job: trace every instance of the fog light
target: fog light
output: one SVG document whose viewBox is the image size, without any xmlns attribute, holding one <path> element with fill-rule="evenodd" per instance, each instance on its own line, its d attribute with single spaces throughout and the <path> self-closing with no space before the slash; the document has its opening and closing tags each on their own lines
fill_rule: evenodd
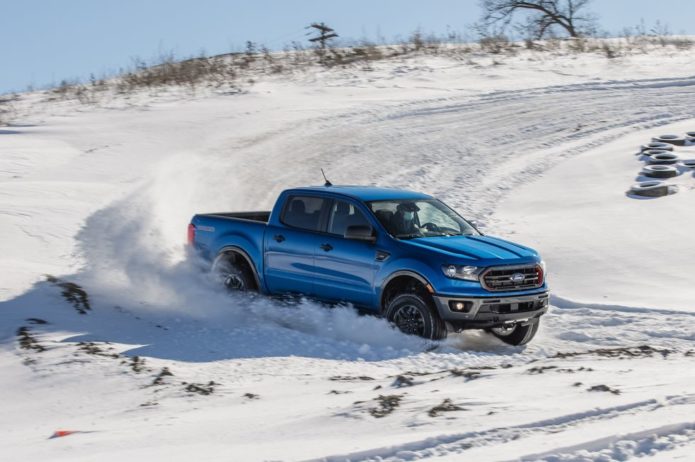
<svg viewBox="0 0 695 462">
<path fill-rule="evenodd" d="M 449 307 L 452 311 L 459 312 L 466 312 L 470 311 L 471 306 L 471 302 L 457 301 L 453 300 L 449 302 Z"/>
</svg>

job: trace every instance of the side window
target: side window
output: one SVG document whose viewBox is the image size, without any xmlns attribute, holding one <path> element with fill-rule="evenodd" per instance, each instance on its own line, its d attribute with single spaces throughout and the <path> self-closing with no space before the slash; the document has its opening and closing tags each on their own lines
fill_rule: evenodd
<svg viewBox="0 0 695 462">
<path fill-rule="evenodd" d="M 320 222 L 321 211 L 325 201 L 323 198 L 306 196 L 293 196 L 288 198 L 288 203 L 283 212 L 282 222 L 289 226 L 314 231 L 318 231 Z"/>
<path fill-rule="evenodd" d="M 373 202 L 369 204 L 370 207 L 379 221 L 386 229 L 390 234 L 395 235 L 396 231 L 393 226 L 393 217 L 396 211 L 397 202 L 383 201 L 381 202 Z"/>
<path fill-rule="evenodd" d="M 361 211 L 348 202 L 340 201 L 336 200 L 333 205 L 329 214 L 328 229 L 328 233 L 344 236 L 348 226 L 362 225 L 363 226 L 371 226 L 369 222 L 364 216 Z"/>
</svg>

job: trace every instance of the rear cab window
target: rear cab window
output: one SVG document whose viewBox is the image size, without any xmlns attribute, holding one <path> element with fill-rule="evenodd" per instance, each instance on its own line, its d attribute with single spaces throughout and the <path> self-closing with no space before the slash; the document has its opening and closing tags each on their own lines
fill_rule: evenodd
<svg viewBox="0 0 695 462">
<path fill-rule="evenodd" d="M 313 196 L 289 196 L 281 216 L 281 222 L 286 225 L 292 227 L 312 231 L 319 231 L 321 227 L 321 217 L 323 208 L 328 204 L 325 198 Z"/>
</svg>

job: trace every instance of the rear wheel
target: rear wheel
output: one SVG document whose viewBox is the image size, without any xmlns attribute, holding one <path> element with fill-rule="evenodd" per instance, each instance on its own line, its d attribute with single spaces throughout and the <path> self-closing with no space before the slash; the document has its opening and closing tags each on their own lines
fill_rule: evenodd
<svg viewBox="0 0 695 462">
<path fill-rule="evenodd" d="M 221 255 L 213 262 L 212 271 L 214 278 L 229 291 L 251 291 L 255 290 L 255 281 L 247 263 L 241 257 L 234 255 Z"/>
<path fill-rule="evenodd" d="M 432 304 L 426 297 L 413 293 L 409 293 L 396 296 L 390 300 L 386 309 L 385 313 L 388 320 L 404 333 L 410 335 L 416 335 L 427 339 L 438 340 L 446 338 L 447 334 L 447 329 L 445 324 L 441 319 Z"/>
<path fill-rule="evenodd" d="M 537 332 L 540 324 L 539 319 L 535 319 L 526 324 L 516 324 L 512 326 L 508 326 L 496 327 L 489 329 L 489 332 L 504 342 L 511 345 L 517 346 L 526 344 L 533 339 Z"/>
</svg>

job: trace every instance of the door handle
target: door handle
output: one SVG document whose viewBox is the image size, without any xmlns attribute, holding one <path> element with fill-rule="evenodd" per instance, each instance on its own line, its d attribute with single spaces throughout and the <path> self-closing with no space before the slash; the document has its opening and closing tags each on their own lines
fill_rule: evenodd
<svg viewBox="0 0 695 462">
<path fill-rule="evenodd" d="M 273 239 L 279 243 L 283 242 L 285 239 L 286 238 L 282 235 L 280 234 L 273 236 Z"/>
<path fill-rule="evenodd" d="M 322 249 L 327 252 L 332 250 L 334 248 L 329 244 L 323 244 L 319 247 Z"/>
</svg>

